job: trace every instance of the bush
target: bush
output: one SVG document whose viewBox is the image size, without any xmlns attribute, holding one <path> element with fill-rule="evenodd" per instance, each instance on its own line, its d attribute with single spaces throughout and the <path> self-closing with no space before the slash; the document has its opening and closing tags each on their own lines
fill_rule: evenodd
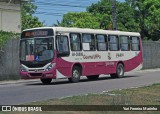
<svg viewBox="0 0 160 114">
<path fill-rule="evenodd" d="M 3 46 L 6 41 L 12 38 L 16 38 L 20 36 L 18 33 L 7 32 L 1 31 L 0 32 L 0 48 Z"/>
</svg>

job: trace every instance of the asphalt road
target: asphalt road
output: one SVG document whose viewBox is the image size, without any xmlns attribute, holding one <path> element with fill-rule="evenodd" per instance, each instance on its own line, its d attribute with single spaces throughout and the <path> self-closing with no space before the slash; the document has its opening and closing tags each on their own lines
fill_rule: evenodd
<svg viewBox="0 0 160 114">
<path fill-rule="evenodd" d="M 58 80 L 54 81 L 54 79 L 50 85 L 42 85 L 40 81 L 41 80 L 27 80 L 4 82 L 0 82 L 0 105 L 15 105 L 32 102 L 45 100 L 54 98 L 58 98 L 70 96 L 79 95 L 90 93 L 102 93 L 103 91 L 107 91 L 112 90 L 129 88 L 134 87 L 138 87 L 148 85 L 155 83 L 160 83 L 160 69 L 157 69 L 153 70 L 148 70 L 140 71 L 132 73 L 127 73 L 124 78 L 116 79 L 112 79 L 108 76 L 101 76 L 98 80 L 94 81 L 88 81 L 86 78 L 81 80 L 79 83 L 69 83 L 68 80 Z"/>
</svg>

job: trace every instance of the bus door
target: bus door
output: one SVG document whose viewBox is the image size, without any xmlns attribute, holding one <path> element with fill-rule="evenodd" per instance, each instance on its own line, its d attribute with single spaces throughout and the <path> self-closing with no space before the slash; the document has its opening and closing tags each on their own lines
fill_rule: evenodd
<svg viewBox="0 0 160 114">
<path fill-rule="evenodd" d="M 66 76 L 69 76 L 70 74 L 69 70 L 70 72 L 70 67 L 71 67 L 69 63 L 70 62 L 68 62 L 65 60 L 64 59 L 70 55 L 69 44 L 68 36 L 66 35 L 57 35 L 56 38 L 56 43 L 57 57 L 56 61 L 57 69 L 60 73 Z"/>
</svg>

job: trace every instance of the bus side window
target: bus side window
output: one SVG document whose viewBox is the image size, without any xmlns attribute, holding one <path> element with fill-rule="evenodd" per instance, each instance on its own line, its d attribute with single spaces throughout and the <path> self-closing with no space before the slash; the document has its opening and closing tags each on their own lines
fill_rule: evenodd
<svg viewBox="0 0 160 114">
<path fill-rule="evenodd" d="M 81 46 L 82 48 L 81 43 L 81 39 L 80 34 L 76 33 L 71 33 L 70 36 L 70 46 L 72 51 L 80 51 L 82 50 Z"/>
<path fill-rule="evenodd" d="M 107 40 L 107 36 L 105 35 L 96 35 L 96 40 L 97 38 L 96 42 L 97 40 L 96 44 L 97 42 L 97 50 L 100 51 L 104 51 L 108 50 Z"/>
<path fill-rule="evenodd" d="M 114 35 L 109 35 L 108 37 L 109 47 L 110 51 L 118 51 L 119 49 L 119 43 L 118 36 Z"/>
<path fill-rule="evenodd" d="M 129 37 L 127 36 L 120 36 L 120 45 L 121 51 L 129 51 L 130 50 Z"/>
<path fill-rule="evenodd" d="M 68 37 L 66 36 L 59 35 L 61 36 L 56 36 L 56 45 L 57 51 L 60 56 L 68 56 L 69 54 L 69 48 Z"/>
<path fill-rule="evenodd" d="M 133 37 L 132 35 L 131 40 L 131 47 L 132 51 L 139 51 L 140 49 L 140 41 L 139 37 Z"/>
<path fill-rule="evenodd" d="M 83 44 L 83 50 L 90 51 L 94 51 L 96 47 L 95 44 L 95 39 L 93 34 L 82 34 Z"/>
</svg>

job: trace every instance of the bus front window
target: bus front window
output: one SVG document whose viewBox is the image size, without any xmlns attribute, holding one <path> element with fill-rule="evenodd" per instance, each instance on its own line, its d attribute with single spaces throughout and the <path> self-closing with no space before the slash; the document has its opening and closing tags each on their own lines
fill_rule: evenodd
<svg viewBox="0 0 160 114">
<path fill-rule="evenodd" d="M 21 40 L 20 45 L 20 60 L 23 61 L 44 61 L 53 59 L 53 39 L 51 38 L 37 38 L 33 39 L 29 39 Z"/>
</svg>

